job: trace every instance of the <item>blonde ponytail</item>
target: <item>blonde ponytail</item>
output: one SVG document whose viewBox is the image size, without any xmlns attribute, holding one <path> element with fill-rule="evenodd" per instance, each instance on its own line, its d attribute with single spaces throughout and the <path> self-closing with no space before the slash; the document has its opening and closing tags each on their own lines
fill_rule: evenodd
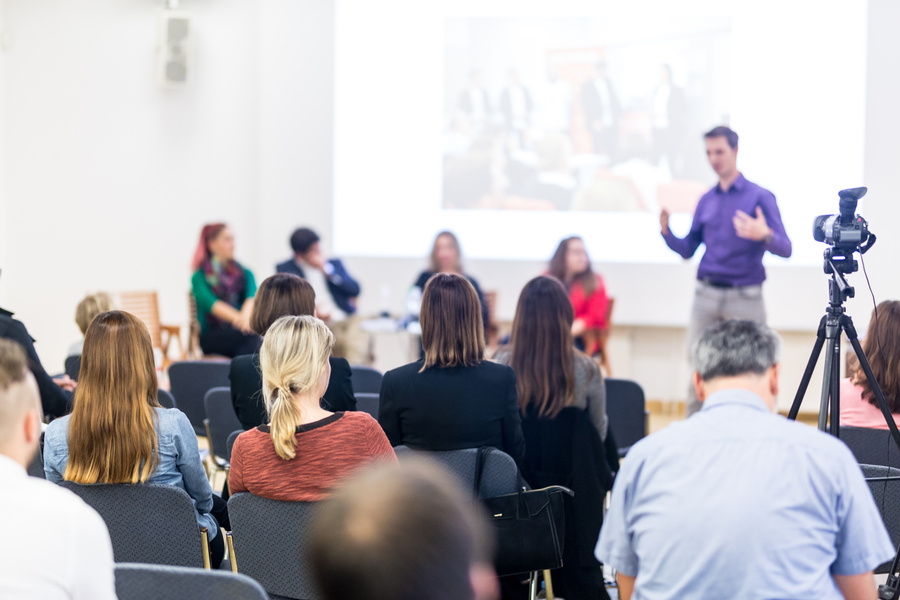
<svg viewBox="0 0 900 600">
<path fill-rule="evenodd" d="M 302 414 L 294 395 L 307 392 L 317 386 L 326 369 L 335 338 L 322 321 L 312 316 L 286 316 L 275 321 L 266 333 L 260 355 L 264 398 L 270 421 L 271 436 L 276 453 L 284 460 L 293 459 L 296 455 L 295 429 L 302 423 Z"/>
</svg>

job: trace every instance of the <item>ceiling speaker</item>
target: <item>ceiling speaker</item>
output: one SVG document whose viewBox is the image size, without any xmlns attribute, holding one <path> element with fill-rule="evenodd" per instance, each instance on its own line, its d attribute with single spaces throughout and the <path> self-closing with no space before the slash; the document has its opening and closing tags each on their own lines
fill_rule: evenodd
<svg viewBox="0 0 900 600">
<path fill-rule="evenodd" d="M 161 85 L 165 87 L 184 87 L 192 76 L 193 59 L 191 20 L 189 14 L 183 11 L 167 10 L 160 14 L 159 27 L 158 78 Z"/>
</svg>

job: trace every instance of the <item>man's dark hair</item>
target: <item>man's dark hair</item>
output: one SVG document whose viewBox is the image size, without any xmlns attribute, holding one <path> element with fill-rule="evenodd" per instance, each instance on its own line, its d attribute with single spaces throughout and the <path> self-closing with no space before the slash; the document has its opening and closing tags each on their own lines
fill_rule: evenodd
<svg viewBox="0 0 900 600">
<path fill-rule="evenodd" d="M 341 487 L 330 499 L 322 502 L 312 526 L 310 548 L 313 573 L 325 600 L 469 600 L 474 596 L 469 572 L 476 562 L 489 562 L 490 544 L 485 524 L 473 503 L 454 482 L 453 477 L 435 464 L 421 459 L 412 459 L 399 464 L 387 464 L 366 469 L 362 474 Z"/>
<path fill-rule="evenodd" d="M 737 133 L 727 126 L 717 126 L 704 134 L 704 138 L 708 139 L 720 137 L 724 137 L 732 149 L 737 149 L 739 137 Z"/>
<path fill-rule="evenodd" d="M 718 377 L 729 377 L 753 374 L 762 375 L 779 360 L 780 338 L 765 324 L 742 320 L 730 320 L 713 325 L 704 331 L 692 350 L 696 369 L 703 381 L 709 381 Z"/>
<path fill-rule="evenodd" d="M 290 239 L 290 243 L 293 250 L 296 254 L 305 254 L 313 244 L 320 241 L 320 237 L 312 230 L 304 227 L 305 228 L 299 228 L 293 232 Z"/>
</svg>

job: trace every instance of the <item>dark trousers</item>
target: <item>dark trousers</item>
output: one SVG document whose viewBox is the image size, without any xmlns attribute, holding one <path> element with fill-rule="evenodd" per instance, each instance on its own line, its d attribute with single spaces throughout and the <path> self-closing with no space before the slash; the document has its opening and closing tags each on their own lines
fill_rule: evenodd
<svg viewBox="0 0 900 600">
<path fill-rule="evenodd" d="M 226 501 L 213 493 L 213 506 L 210 513 L 216 520 L 219 526 L 219 531 L 215 538 L 208 540 L 210 555 L 210 564 L 212 569 L 218 569 L 223 561 L 225 554 L 225 530 L 231 530 Z"/>
<path fill-rule="evenodd" d="M 201 334 L 199 339 L 201 348 L 205 354 L 214 354 L 233 358 L 241 355 L 258 353 L 263 338 L 255 334 L 246 334 L 228 325 L 222 324 Z"/>
</svg>

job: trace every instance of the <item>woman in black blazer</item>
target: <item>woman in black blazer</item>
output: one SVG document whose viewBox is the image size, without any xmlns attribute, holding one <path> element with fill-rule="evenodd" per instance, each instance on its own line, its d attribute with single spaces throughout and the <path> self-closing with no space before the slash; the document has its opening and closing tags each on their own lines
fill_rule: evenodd
<svg viewBox="0 0 900 600">
<path fill-rule="evenodd" d="M 262 336 L 278 318 L 288 315 L 296 316 L 315 315 L 315 294 L 310 284 L 294 274 L 277 274 L 264 280 L 258 290 L 250 322 L 251 327 Z M 261 392 L 262 382 L 258 354 L 236 356 L 231 362 L 229 377 L 233 405 L 238 418 L 246 430 L 269 422 Z M 351 370 L 348 362 L 342 358 L 330 357 L 331 376 L 322 401 L 323 407 L 333 412 L 357 410 L 351 379 Z"/>
<path fill-rule="evenodd" d="M 379 421 L 393 446 L 404 445 L 417 449 L 437 451 L 492 446 L 507 453 L 519 464 L 524 457 L 524 441 L 517 399 L 515 374 L 510 367 L 485 361 L 481 306 L 474 288 L 464 277 L 453 274 L 439 274 L 432 277 L 425 286 L 420 315 L 425 358 L 386 373 L 381 386 Z"/>
</svg>

